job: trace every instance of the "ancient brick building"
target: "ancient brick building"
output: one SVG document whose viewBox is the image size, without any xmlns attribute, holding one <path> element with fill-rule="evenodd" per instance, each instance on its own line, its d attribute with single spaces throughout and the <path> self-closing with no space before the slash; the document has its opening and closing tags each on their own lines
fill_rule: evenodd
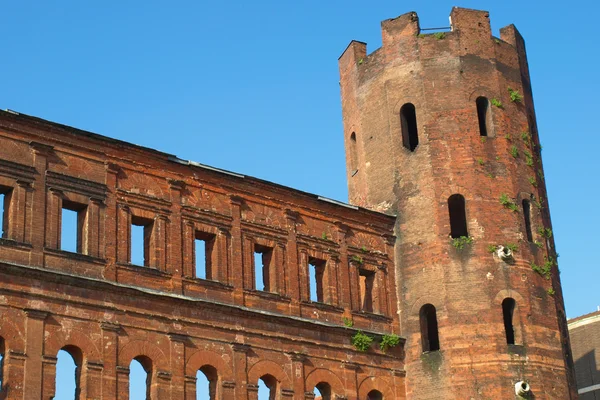
<svg viewBox="0 0 600 400">
<path fill-rule="evenodd" d="M 0 263 L 0 333 L 3 356 L 2 394 L 9 399 L 51 399 L 55 392 L 56 356 L 62 348 L 76 360 L 79 399 L 128 399 L 130 362 L 137 359 L 148 373 L 147 390 L 150 399 L 196 399 L 196 371 L 201 370 L 209 380 L 212 399 L 257 399 L 259 379 L 270 388 L 272 399 L 311 399 L 315 387 L 328 399 L 514 399 L 516 392 L 542 399 L 576 399 L 560 281 L 556 269 L 524 42 L 513 25 L 502 29 L 500 38 L 492 37 L 487 12 L 454 8 L 449 32 L 422 35 L 415 12 L 382 22 L 383 47 L 367 56 L 365 43 L 352 42 L 340 59 L 342 102 L 351 206 L 253 178 L 185 161 L 174 156 L 14 112 L 0 112 L 0 194 L 4 200 Z M 65 212 L 76 213 L 76 251 L 65 251 L 61 239 Z M 133 232 L 142 230 L 143 263 L 132 264 Z M 201 272 L 195 254 L 199 242 L 205 254 Z"/>
<path fill-rule="evenodd" d="M 580 400 L 600 400 L 600 353 L 600 313 L 599 311 L 568 320 L 574 362 L 578 392 Z"/>
</svg>

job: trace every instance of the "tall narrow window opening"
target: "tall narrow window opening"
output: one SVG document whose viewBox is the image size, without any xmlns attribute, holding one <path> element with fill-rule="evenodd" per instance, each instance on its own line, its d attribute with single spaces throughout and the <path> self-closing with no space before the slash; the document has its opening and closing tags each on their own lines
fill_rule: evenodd
<svg viewBox="0 0 600 400">
<path fill-rule="evenodd" d="M 400 111 L 400 115 L 402 135 L 403 146 L 412 152 L 415 150 L 419 143 L 418 136 L 416 114 L 415 106 L 411 103 L 407 103 L 402 106 Z"/>
<path fill-rule="evenodd" d="M 258 400 L 277 400 L 278 383 L 275 377 L 267 374 L 261 377 L 258 382 L 259 387 Z"/>
<path fill-rule="evenodd" d="M 367 395 L 367 400 L 383 400 L 383 395 L 380 391 L 376 390 L 371 390 Z"/>
<path fill-rule="evenodd" d="M 359 283 L 360 305 L 362 311 L 370 312 L 374 312 L 373 303 L 373 296 L 375 280 L 375 273 L 372 271 L 364 270 L 360 269 L 359 272 Z"/>
<path fill-rule="evenodd" d="M 491 126 L 490 121 L 489 102 L 486 97 L 478 97 L 476 100 L 477 113 L 478 117 L 480 136 L 488 136 L 489 126 Z"/>
<path fill-rule="evenodd" d="M 10 188 L 0 186 L 0 220 L 1 224 L 0 229 L 0 238 L 8 238 L 9 216 L 10 200 L 12 192 Z"/>
<path fill-rule="evenodd" d="M 153 220 L 134 216 L 132 216 L 131 221 L 130 256 L 130 263 L 135 265 L 144 266 L 150 266 L 150 254 L 153 225 Z"/>
<path fill-rule="evenodd" d="M 138 356 L 133 359 L 130 364 L 129 385 L 129 400 L 149 400 L 151 396 L 152 363 L 150 359 L 144 356 Z"/>
<path fill-rule="evenodd" d="M 198 370 L 196 376 L 197 380 L 196 387 L 196 396 L 197 400 L 214 400 L 218 399 L 218 376 L 217 371 L 213 366 L 205 365 Z"/>
<path fill-rule="evenodd" d="M 79 400 L 80 396 L 80 379 L 82 360 L 83 356 L 81 350 L 73 346 L 66 346 L 62 349 L 58 351 L 56 369 L 55 394 L 54 399 L 70 399 Z"/>
<path fill-rule="evenodd" d="M 522 201 L 523 213 L 527 239 L 529 242 L 533 242 L 533 238 L 531 220 L 531 204 L 529 200 L 525 199 Z"/>
<path fill-rule="evenodd" d="M 331 387 L 328 383 L 322 382 L 320 382 L 320 383 L 316 385 L 313 391 L 314 395 L 315 395 L 315 399 L 327 400 L 331 400 L 332 398 L 332 391 Z"/>
<path fill-rule="evenodd" d="M 215 241 L 215 235 L 199 231 L 196 231 L 194 244 L 195 266 L 195 277 L 201 279 L 214 280 L 216 277 L 213 270 L 213 253 Z"/>
<path fill-rule="evenodd" d="M 427 304 L 421 307 L 419 315 L 420 319 L 420 326 L 423 352 L 436 351 L 440 349 L 436 310 L 434 306 L 430 304 Z"/>
<path fill-rule="evenodd" d="M 309 257 L 309 284 L 310 300 L 314 302 L 325 302 L 324 283 L 326 261 L 317 258 Z"/>
<path fill-rule="evenodd" d="M 273 248 L 256 244 L 254 245 L 254 251 L 255 289 L 269 292 L 274 290 L 274 278 L 272 268 L 273 268 L 272 264 Z"/>
<path fill-rule="evenodd" d="M 463 196 L 459 194 L 455 194 L 449 197 L 448 202 L 449 213 L 451 229 L 451 237 L 454 238 L 464 237 L 468 237 L 467 223 L 466 216 L 465 200 Z"/>
<path fill-rule="evenodd" d="M 354 176 L 358 171 L 358 156 L 357 152 L 356 133 L 352 132 L 350 136 L 350 152 L 349 156 L 350 160 L 350 170 L 351 176 Z"/>
<path fill-rule="evenodd" d="M 84 237 L 86 213 L 86 206 L 81 204 L 63 200 L 61 214 L 61 230 L 60 249 L 71 252 L 83 253 L 84 243 Z"/>
<path fill-rule="evenodd" d="M 507 344 L 514 345 L 515 343 L 515 332 L 514 328 L 513 321 L 514 312 L 516 304 L 515 300 L 511 298 L 507 298 L 503 300 L 502 305 L 504 325 Z"/>
</svg>

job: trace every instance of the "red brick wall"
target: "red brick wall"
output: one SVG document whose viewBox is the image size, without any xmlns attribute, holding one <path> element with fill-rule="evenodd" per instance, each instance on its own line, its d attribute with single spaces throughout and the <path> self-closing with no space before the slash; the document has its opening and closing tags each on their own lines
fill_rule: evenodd
<svg viewBox="0 0 600 400">
<path fill-rule="evenodd" d="M 351 203 L 397 215 L 395 256 L 401 315 L 402 333 L 406 338 L 407 399 L 493 398 L 514 399 L 516 381 L 527 380 L 537 399 L 559 399 L 576 398 L 560 282 L 556 266 L 552 264 L 547 279 L 534 271 L 530 264 L 543 265 L 546 257 L 556 258 L 553 240 L 542 237 L 538 229 L 551 228 L 524 41 L 513 25 L 502 29 L 500 38 L 492 37 L 488 12 L 456 8 L 451 12 L 452 30 L 443 34 L 421 34 L 417 13 L 410 13 L 382 22 L 383 47 L 367 55 L 366 43 L 352 42 L 339 60 L 347 166 Z M 448 200 L 455 193 L 466 198 L 466 219 L 472 243 L 459 251 L 451 245 Z M 425 303 L 436 306 L 441 348 L 439 352 L 422 352 L 419 317 L 419 311 Z M 400 111 L 405 103 L 412 103 L 416 109 L 419 143 L 414 153 L 402 146 Z M 480 136 L 476 104 L 479 95 L 500 101 L 503 107 L 490 106 L 489 134 L 484 139 Z M 514 324 L 518 345 L 507 345 L 501 303 L 509 297 L 516 301 Z M 519 246 L 512 262 L 508 263 L 488 252 L 488 247 L 508 244 Z M 531 215 L 534 243 L 527 240 L 522 205 L 524 198 L 540 206 L 532 208 Z M 504 194 L 517 206 L 514 212 L 502 205 L 499 198 Z M 511 101 L 509 87 L 523 96 L 521 101 Z"/>
<path fill-rule="evenodd" d="M 129 364 L 134 357 L 145 357 L 151 370 L 151 399 L 195 399 L 195 371 L 208 364 L 218 372 L 218 399 L 256 399 L 258 379 L 268 373 L 277 380 L 280 398 L 305 399 L 318 383 L 328 382 L 334 394 L 349 399 L 364 398 L 370 389 L 378 389 L 391 398 L 404 398 L 403 345 L 383 353 L 375 343 L 365 354 L 356 350 L 349 339 L 360 330 L 374 337 L 400 332 L 395 285 L 393 217 L 327 201 L 308 194 L 252 178 L 192 165 L 168 155 L 34 118 L 0 111 L 0 187 L 11 192 L 7 234 L 0 241 L 0 334 L 4 344 L 5 363 L 2 390 L 8 399 L 51 399 L 54 393 L 57 352 L 66 346 L 82 356 L 79 363 L 81 399 L 127 399 Z M 64 202 L 84 208 L 80 254 L 60 250 L 61 210 Z M 213 236 L 213 281 L 194 278 L 193 245 L 197 230 Z M 130 265 L 130 226 L 132 219 L 142 219 L 152 225 L 148 249 L 148 266 Z M 271 293 L 254 289 L 253 249 L 255 244 L 273 248 Z M 325 303 L 310 302 L 308 267 L 309 256 L 325 260 Z M 375 274 L 373 314 L 359 309 L 359 273 L 362 268 Z"/>
</svg>

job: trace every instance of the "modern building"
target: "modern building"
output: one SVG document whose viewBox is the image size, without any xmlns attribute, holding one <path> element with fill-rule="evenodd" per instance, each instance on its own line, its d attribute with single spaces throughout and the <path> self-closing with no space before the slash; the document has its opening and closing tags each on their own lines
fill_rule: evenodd
<svg viewBox="0 0 600 400">
<path fill-rule="evenodd" d="M 599 311 L 568 320 L 569 331 L 574 361 L 578 393 L 581 400 L 600 400 L 600 353 L 600 321 L 600 309 Z"/>
</svg>

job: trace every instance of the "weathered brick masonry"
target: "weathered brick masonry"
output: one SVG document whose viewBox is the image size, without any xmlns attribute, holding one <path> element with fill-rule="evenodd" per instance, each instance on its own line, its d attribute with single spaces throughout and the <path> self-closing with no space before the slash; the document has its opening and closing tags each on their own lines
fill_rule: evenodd
<svg viewBox="0 0 600 400">
<path fill-rule="evenodd" d="M 544 262 L 555 255 L 548 211 L 524 43 L 513 25 L 503 29 L 499 40 L 491 36 L 487 12 L 454 8 L 451 33 L 421 36 L 415 12 L 382 22 L 384 47 L 368 55 L 364 43 L 352 42 L 339 61 L 351 206 L 253 178 L 178 159 L 174 156 L 13 112 L 0 112 L 0 193 L 5 197 L 3 237 L 0 241 L 0 334 L 4 356 L 2 394 L 9 399 L 51 399 L 54 394 L 57 352 L 66 349 L 77 362 L 80 399 L 128 399 L 130 361 L 138 359 L 149 373 L 150 399 L 195 399 L 196 373 L 200 368 L 211 381 L 212 399 L 257 399 L 258 381 L 264 379 L 277 399 L 311 399 L 316 386 L 329 399 L 513 399 L 518 381 L 539 399 L 576 399 L 560 283 L 555 264 Z M 400 345 L 383 353 L 375 344 L 366 352 L 357 351 L 349 339 L 360 330 L 381 341 L 385 334 L 401 335 Z M 61 251 L 62 208 L 78 212 L 78 252 Z M 131 265 L 131 225 L 144 226 L 144 266 Z M 195 276 L 194 240 L 207 242 L 206 280 Z M 255 253 L 262 253 L 265 290 L 255 286 Z M 488 246 L 518 244 L 513 258 L 502 252 L 488 253 Z M 316 268 L 317 300 L 311 297 L 309 268 Z M 502 108 L 479 102 L 478 97 L 502 101 Z M 511 103 L 508 87 L 525 97 Z"/>
<path fill-rule="evenodd" d="M 352 41 L 339 60 L 350 203 L 397 215 L 395 255 L 402 335 L 406 337 L 406 391 L 409 399 L 513 399 L 517 381 L 527 381 L 536 399 L 576 399 L 562 294 L 555 258 L 533 101 L 524 41 L 513 25 L 501 29 L 499 39 L 492 36 L 488 12 L 454 7 L 451 13 L 451 31 L 432 34 L 420 30 L 417 14 L 413 12 L 382 22 L 382 47 L 367 55 L 366 43 Z M 428 328 L 437 315 L 439 341 L 427 340 Z M 515 244 L 519 248 L 512 257 L 490 251 Z"/>
</svg>

